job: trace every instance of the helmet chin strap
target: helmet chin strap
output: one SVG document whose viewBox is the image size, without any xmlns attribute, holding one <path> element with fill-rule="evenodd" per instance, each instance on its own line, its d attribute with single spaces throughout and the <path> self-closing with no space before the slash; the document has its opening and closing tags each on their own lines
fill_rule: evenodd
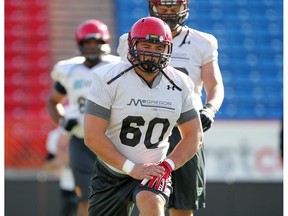
<svg viewBox="0 0 288 216">
<path fill-rule="evenodd" d="M 159 68 L 156 63 L 149 61 L 145 61 L 147 62 L 141 62 L 138 67 L 143 71 L 150 74 L 154 74 L 158 72 L 159 72 Z M 154 70 L 152 69 L 155 68 Z"/>
<path fill-rule="evenodd" d="M 159 68 L 160 71 L 166 78 L 177 90 L 182 91 L 182 89 L 176 85 L 174 81 L 169 77 L 168 76 L 163 70 L 162 68 Z"/>
<path fill-rule="evenodd" d="M 132 69 L 139 66 L 141 64 L 139 63 L 136 64 L 131 66 L 120 73 L 107 82 L 108 86 L 110 84 L 123 75 Z"/>
<path fill-rule="evenodd" d="M 132 69 L 139 66 L 140 64 L 141 63 L 136 63 L 138 64 L 133 65 L 130 67 L 126 69 L 117 75 L 107 82 L 108 86 L 110 84 L 126 73 Z M 156 67 L 159 69 L 155 71 L 160 71 L 165 77 L 177 90 L 182 91 L 182 89 L 176 85 L 174 81 L 169 77 L 166 74 L 163 70 L 162 68 Z"/>
</svg>

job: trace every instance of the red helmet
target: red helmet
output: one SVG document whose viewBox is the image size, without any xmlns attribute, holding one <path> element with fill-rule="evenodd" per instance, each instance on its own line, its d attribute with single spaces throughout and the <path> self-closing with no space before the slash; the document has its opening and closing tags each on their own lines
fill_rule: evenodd
<svg viewBox="0 0 288 216">
<path fill-rule="evenodd" d="M 150 16 L 157 17 L 163 20 L 169 25 L 171 29 L 175 28 L 177 25 L 178 24 L 182 25 L 188 18 L 189 14 L 188 0 L 148 0 L 149 10 Z M 180 9 L 178 13 L 168 14 L 162 14 L 157 11 L 157 6 L 165 6 L 169 7 L 174 6 L 180 6 Z"/>
<path fill-rule="evenodd" d="M 165 22 L 158 18 L 154 17 L 146 17 L 138 20 L 132 27 L 129 33 L 128 40 L 128 44 L 129 48 L 128 53 L 128 59 L 132 65 L 136 65 L 144 71 L 150 73 L 154 73 L 166 67 L 170 60 L 172 49 L 172 35 L 171 31 L 169 27 Z M 160 44 L 164 45 L 165 48 L 163 53 L 149 52 L 145 51 L 137 50 L 136 46 L 138 41 L 144 41 L 152 43 Z M 150 56 L 153 58 L 158 59 L 157 62 L 148 61 L 140 60 L 139 55 Z M 146 67 L 143 66 L 146 65 Z"/>
<path fill-rule="evenodd" d="M 109 43 L 110 35 L 110 34 L 106 25 L 100 21 L 92 19 L 90 20 L 85 21 L 79 25 L 76 31 L 75 36 L 76 40 L 78 44 L 82 42 L 84 40 L 91 39 L 93 38 L 97 40 L 102 40 L 104 44 L 105 43 Z"/>
<path fill-rule="evenodd" d="M 93 65 L 97 64 L 101 59 L 102 55 L 109 54 L 111 50 L 109 44 L 110 34 L 106 25 L 100 21 L 98 20 L 90 19 L 92 20 L 87 20 L 80 24 L 77 29 L 75 33 L 75 38 L 82 56 L 86 57 L 86 61 L 88 61 Z M 88 47 L 83 45 L 84 42 L 92 39 L 94 39 L 97 41 L 97 45 L 91 46 L 90 44 Z"/>
</svg>

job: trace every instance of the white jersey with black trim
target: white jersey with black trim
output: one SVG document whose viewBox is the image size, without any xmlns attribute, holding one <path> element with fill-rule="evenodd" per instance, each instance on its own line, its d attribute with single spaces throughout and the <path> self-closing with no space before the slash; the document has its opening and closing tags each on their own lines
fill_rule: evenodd
<svg viewBox="0 0 288 216">
<path fill-rule="evenodd" d="M 188 75 L 192 80 L 195 86 L 194 90 L 196 95 L 197 95 L 195 103 L 196 109 L 200 110 L 203 106 L 201 98 L 202 93 L 203 83 L 201 77 L 201 67 L 207 63 L 214 61 L 218 61 L 218 44 L 217 39 L 213 35 L 209 34 L 193 29 L 189 28 L 186 25 L 179 34 L 173 38 L 173 45 L 172 56 L 171 61 L 169 65 L 172 66 Z M 119 39 L 119 45 L 117 49 L 117 53 L 121 56 L 121 60 L 127 61 L 128 43 L 127 39 L 128 37 L 128 33 L 122 35 Z"/>
<path fill-rule="evenodd" d="M 106 83 L 132 65 L 126 62 L 121 62 L 105 66 L 101 68 L 93 74 L 93 80 L 90 93 L 88 99 L 99 106 L 111 111 L 108 128 L 106 134 L 119 151 L 128 158 L 135 163 L 148 163 L 159 162 L 165 158 L 169 145 L 168 139 L 181 114 L 194 110 L 193 97 L 193 90 L 194 86 L 191 80 L 188 76 L 170 66 L 164 69 L 165 73 L 183 90 L 181 91 L 177 90 L 161 73 L 155 78 L 160 82 L 153 87 L 151 89 L 144 80 L 132 69 L 109 84 Z M 123 172 L 115 168 L 114 168 L 117 172 Z"/>
<path fill-rule="evenodd" d="M 77 118 L 79 123 L 70 133 L 80 138 L 84 138 L 83 121 L 83 116 L 85 106 L 86 98 L 89 93 L 89 90 L 91 85 L 92 71 L 100 67 L 110 63 L 117 62 L 120 60 L 120 57 L 112 55 L 107 55 L 103 57 L 101 62 L 92 68 L 89 68 L 83 64 L 85 60 L 85 58 L 81 56 L 74 57 L 70 59 L 60 61 L 56 63 L 51 73 L 51 77 L 55 82 L 59 82 L 65 89 L 70 111 L 65 118 Z"/>
</svg>

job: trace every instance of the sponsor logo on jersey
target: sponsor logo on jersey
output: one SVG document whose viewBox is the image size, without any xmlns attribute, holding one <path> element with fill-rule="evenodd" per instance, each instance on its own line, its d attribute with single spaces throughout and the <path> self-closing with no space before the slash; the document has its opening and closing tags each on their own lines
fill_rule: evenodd
<svg viewBox="0 0 288 216">
<path fill-rule="evenodd" d="M 187 53 L 183 52 L 174 52 L 171 57 L 171 58 L 176 59 L 187 60 L 185 61 L 189 60 L 190 60 L 190 59 Z"/>
<path fill-rule="evenodd" d="M 183 52 L 174 52 L 172 56 L 174 57 L 183 58 L 187 58 L 188 54 L 187 56 L 187 53 Z"/>
<path fill-rule="evenodd" d="M 138 106 L 138 105 L 143 107 L 147 107 L 160 108 L 172 110 L 175 110 L 172 106 L 171 102 L 167 101 L 154 100 L 144 99 L 136 99 L 132 98 L 130 102 L 126 105 L 130 106 L 135 105 L 133 106 Z"/>
</svg>

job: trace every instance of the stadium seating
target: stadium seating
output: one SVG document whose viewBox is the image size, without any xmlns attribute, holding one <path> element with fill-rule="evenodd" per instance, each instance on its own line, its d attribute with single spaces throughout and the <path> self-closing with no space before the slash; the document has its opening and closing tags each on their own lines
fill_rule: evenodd
<svg viewBox="0 0 288 216">
<path fill-rule="evenodd" d="M 52 81 L 50 77 L 50 72 L 53 66 L 56 62 L 76 55 L 76 44 L 74 38 L 75 28 L 86 19 L 92 18 L 101 20 L 109 26 L 111 37 L 111 49 L 116 50 L 115 45 L 118 41 L 114 32 L 115 28 L 114 19 L 114 1 L 89 0 L 80 2 L 76 0 L 63 1 L 53 0 L 5 0 L 4 8 L 5 14 L 5 67 L 5 166 L 15 168 L 39 168 L 43 164 L 46 153 L 45 142 L 48 132 L 56 126 L 47 112 L 45 104 L 51 87 Z"/>
<path fill-rule="evenodd" d="M 48 5 L 46 0 L 14 1 L 9 0 L 5 2 L 5 157 L 5 165 L 9 167 L 35 167 L 40 166 L 43 162 L 46 154 L 45 147 L 45 142 L 48 131 L 54 126 L 45 109 L 45 103 L 48 94 L 47 90 L 50 85 L 49 73 L 51 68 L 51 60 L 49 42 L 49 26 Z"/>
</svg>

